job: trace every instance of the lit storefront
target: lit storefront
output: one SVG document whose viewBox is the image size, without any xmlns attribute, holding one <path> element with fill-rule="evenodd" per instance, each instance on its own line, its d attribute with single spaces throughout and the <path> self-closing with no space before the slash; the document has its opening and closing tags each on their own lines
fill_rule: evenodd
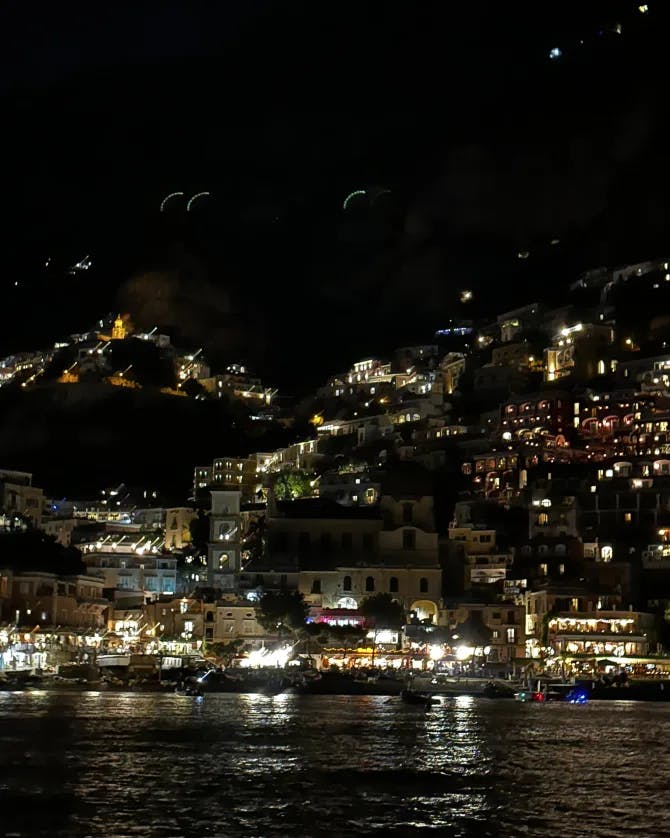
<svg viewBox="0 0 670 838">
<path fill-rule="evenodd" d="M 620 612 L 622 616 L 612 616 L 612 614 L 558 616 L 550 620 L 548 626 L 548 634 L 549 644 L 557 655 L 576 655 L 630 657 L 643 657 L 648 654 L 649 644 L 647 633 L 642 630 L 643 618 L 647 616 L 633 612 Z"/>
<path fill-rule="evenodd" d="M 71 630 L 43 630 L 25 631 L 13 627 L 0 629 L 0 671 L 38 670 L 55 673 L 61 665 L 77 662 L 91 662 L 101 647 L 105 635 L 93 630 L 79 633 Z"/>
</svg>

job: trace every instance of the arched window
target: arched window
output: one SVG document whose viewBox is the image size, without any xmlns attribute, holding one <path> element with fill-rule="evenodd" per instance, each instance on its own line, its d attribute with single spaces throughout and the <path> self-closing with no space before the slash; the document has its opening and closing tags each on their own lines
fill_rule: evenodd
<svg viewBox="0 0 670 838">
<path fill-rule="evenodd" d="M 344 591 L 351 591 L 352 587 L 352 583 L 351 576 L 348 575 L 344 577 L 342 586 Z"/>
<path fill-rule="evenodd" d="M 212 611 L 207 611 L 206 614 L 206 622 L 213 622 L 214 620 L 214 615 Z"/>
<path fill-rule="evenodd" d="M 366 592 L 374 592 L 375 588 L 374 577 L 370 576 L 369 575 L 366 579 L 365 584 L 365 588 Z"/>
<path fill-rule="evenodd" d="M 314 579 L 312 582 L 311 593 L 314 594 L 320 594 L 321 592 L 321 580 L 319 579 Z"/>
<path fill-rule="evenodd" d="M 419 583 L 419 589 L 420 593 L 427 593 L 428 591 L 428 579 L 424 577 L 421 577 Z"/>
<path fill-rule="evenodd" d="M 398 577 L 391 577 L 389 581 L 389 593 L 398 593 L 399 588 L 398 581 Z"/>
</svg>

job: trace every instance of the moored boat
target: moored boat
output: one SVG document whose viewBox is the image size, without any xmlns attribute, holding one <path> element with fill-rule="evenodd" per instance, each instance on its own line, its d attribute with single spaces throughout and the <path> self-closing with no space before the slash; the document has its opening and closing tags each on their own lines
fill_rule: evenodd
<svg viewBox="0 0 670 838">
<path fill-rule="evenodd" d="M 441 703 L 439 699 L 433 697 L 430 693 L 422 691 L 417 691 L 409 689 L 403 689 L 400 694 L 401 701 L 407 704 L 415 705 L 428 706 Z"/>
<path fill-rule="evenodd" d="M 347 673 L 325 671 L 308 677 L 304 676 L 296 680 L 294 688 L 296 693 L 314 695 L 369 695 L 392 696 L 400 695 L 403 688 L 403 682 L 395 678 L 387 678 L 383 677 L 375 678 L 356 677 Z"/>
</svg>

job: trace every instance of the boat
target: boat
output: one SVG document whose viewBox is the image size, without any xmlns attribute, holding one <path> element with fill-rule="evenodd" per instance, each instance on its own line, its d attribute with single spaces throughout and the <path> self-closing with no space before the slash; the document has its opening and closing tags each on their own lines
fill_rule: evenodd
<svg viewBox="0 0 670 838">
<path fill-rule="evenodd" d="M 282 678 L 270 678 L 260 689 L 260 691 L 263 695 L 272 696 L 278 695 L 284 692 L 287 686 L 287 682 Z"/>
<path fill-rule="evenodd" d="M 565 695 L 565 700 L 572 704 L 584 704 L 588 703 L 589 697 L 587 691 L 582 687 L 576 686 Z"/>
<path fill-rule="evenodd" d="M 535 688 L 523 688 L 513 694 L 516 701 L 541 703 L 550 702 L 567 702 L 573 704 L 587 704 L 589 697 L 588 691 L 582 686 L 573 682 L 552 681 L 544 682 L 538 681 Z"/>
<path fill-rule="evenodd" d="M 303 674 L 295 680 L 294 685 L 295 692 L 299 694 L 316 695 L 362 695 L 395 696 L 400 695 L 403 688 L 403 683 L 400 679 L 383 677 L 373 678 L 355 677 L 351 674 L 345 673 L 324 671 L 314 675 Z"/>
<path fill-rule="evenodd" d="M 627 681 L 618 685 L 605 683 L 601 681 L 580 681 L 579 685 L 588 695 L 590 700 L 625 701 L 670 701 L 670 681 L 666 680 L 647 679 L 641 680 Z"/>
<path fill-rule="evenodd" d="M 407 704 L 426 706 L 430 706 L 434 704 L 439 704 L 440 700 L 433 697 L 429 692 L 421 691 L 417 691 L 409 689 L 403 689 L 400 694 L 401 701 Z"/>
<path fill-rule="evenodd" d="M 225 693 L 277 695 L 285 691 L 290 681 L 280 675 L 246 671 L 231 673 L 213 669 L 203 673 L 190 675 L 180 680 L 175 690 L 178 694 L 199 696 L 205 693 Z"/>
<path fill-rule="evenodd" d="M 471 696 L 484 696 L 487 687 L 491 682 L 491 678 L 484 678 L 464 676 L 449 676 L 441 674 L 436 675 L 417 674 L 413 679 L 413 684 L 417 690 L 423 690 L 446 697 Z"/>
<path fill-rule="evenodd" d="M 490 681 L 484 688 L 482 695 L 487 698 L 514 698 L 518 688 L 508 682 L 502 681 Z"/>
</svg>

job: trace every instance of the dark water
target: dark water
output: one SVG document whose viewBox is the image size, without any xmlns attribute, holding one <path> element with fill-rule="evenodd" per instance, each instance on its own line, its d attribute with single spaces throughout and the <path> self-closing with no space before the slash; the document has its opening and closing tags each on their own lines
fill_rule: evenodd
<svg viewBox="0 0 670 838">
<path fill-rule="evenodd" d="M 450 699 L 427 711 L 388 698 L 212 695 L 202 700 L 173 695 L 0 693 L 0 836 L 163 836 L 406 835 L 421 831 L 443 836 L 670 836 L 670 705 L 647 704 L 533 705 L 470 698 Z"/>
</svg>

